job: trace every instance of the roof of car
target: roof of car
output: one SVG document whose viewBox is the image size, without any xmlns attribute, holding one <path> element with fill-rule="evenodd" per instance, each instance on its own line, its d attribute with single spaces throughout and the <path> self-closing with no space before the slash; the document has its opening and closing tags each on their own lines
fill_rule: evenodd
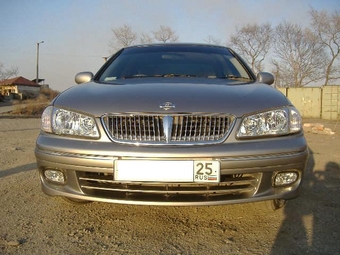
<svg viewBox="0 0 340 255">
<path fill-rule="evenodd" d="M 197 43 L 153 43 L 149 44 L 145 44 L 135 45 L 125 47 L 126 49 L 129 48 L 133 48 L 150 47 L 176 47 L 180 46 L 195 47 L 199 46 L 202 47 L 206 47 L 223 48 L 228 48 L 228 47 L 220 45 L 213 44 Z"/>
</svg>

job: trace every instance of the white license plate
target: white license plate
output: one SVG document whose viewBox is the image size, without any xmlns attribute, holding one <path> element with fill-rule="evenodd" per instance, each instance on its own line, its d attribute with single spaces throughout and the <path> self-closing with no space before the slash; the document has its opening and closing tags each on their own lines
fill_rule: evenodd
<svg viewBox="0 0 340 255">
<path fill-rule="evenodd" d="M 135 160 L 115 160 L 114 179 L 118 181 L 147 182 L 145 181 L 156 182 L 220 182 L 220 165 L 218 161 L 177 161 Z"/>
</svg>

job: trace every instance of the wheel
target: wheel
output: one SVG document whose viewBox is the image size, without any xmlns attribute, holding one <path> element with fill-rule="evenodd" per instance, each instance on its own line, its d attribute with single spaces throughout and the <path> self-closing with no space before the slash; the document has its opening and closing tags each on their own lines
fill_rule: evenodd
<svg viewBox="0 0 340 255">
<path fill-rule="evenodd" d="M 285 206 L 286 202 L 286 200 L 282 199 L 273 199 L 275 200 L 270 200 L 258 202 L 253 203 L 256 209 L 258 209 L 265 212 L 272 212 L 277 210 Z"/>
<path fill-rule="evenodd" d="M 274 211 L 279 209 L 285 206 L 285 205 L 287 201 L 283 199 L 276 199 L 268 202 L 271 202 L 271 205 Z"/>
<path fill-rule="evenodd" d="M 87 204 L 93 202 L 91 201 L 85 200 L 73 198 L 67 197 L 61 197 L 63 200 L 71 204 L 78 205 Z"/>
</svg>

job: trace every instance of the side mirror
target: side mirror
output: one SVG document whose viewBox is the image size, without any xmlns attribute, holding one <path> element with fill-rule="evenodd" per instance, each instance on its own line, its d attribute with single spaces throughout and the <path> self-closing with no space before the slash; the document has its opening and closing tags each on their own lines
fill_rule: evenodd
<svg viewBox="0 0 340 255">
<path fill-rule="evenodd" d="M 264 83 L 269 85 L 273 84 L 274 80 L 274 76 L 270 73 L 266 72 L 261 72 L 257 74 L 257 81 L 261 83 Z"/>
<path fill-rule="evenodd" d="M 92 72 L 82 72 L 78 73 L 75 77 L 75 82 L 78 84 L 84 83 L 88 82 L 92 80 L 94 76 Z"/>
</svg>

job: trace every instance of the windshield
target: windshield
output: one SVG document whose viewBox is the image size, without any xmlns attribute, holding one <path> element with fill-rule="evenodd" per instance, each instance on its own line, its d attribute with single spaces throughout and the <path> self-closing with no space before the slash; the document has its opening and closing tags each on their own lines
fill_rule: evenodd
<svg viewBox="0 0 340 255">
<path fill-rule="evenodd" d="M 146 47 L 138 47 L 125 49 L 102 71 L 99 77 L 99 81 L 104 82 L 108 82 L 121 79 L 128 79 L 150 77 L 164 77 L 168 78 L 177 77 L 195 77 L 213 79 L 229 79 L 246 81 L 252 80 L 252 78 L 247 70 L 239 61 L 227 48 L 218 47 L 196 46 L 187 46 L 183 47 L 175 46 L 150 46 Z"/>
</svg>

